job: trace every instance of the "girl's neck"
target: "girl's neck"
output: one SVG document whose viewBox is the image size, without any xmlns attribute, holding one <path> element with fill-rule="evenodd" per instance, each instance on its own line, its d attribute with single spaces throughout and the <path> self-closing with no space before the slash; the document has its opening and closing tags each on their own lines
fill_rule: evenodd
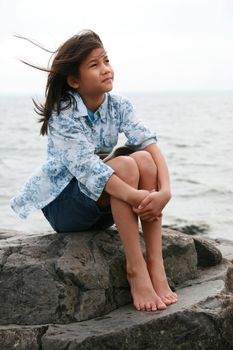
<svg viewBox="0 0 233 350">
<path fill-rule="evenodd" d="M 103 93 L 102 95 L 94 96 L 80 95 L 85 105 L 88 109 L 94 113 L 104 101 L 105 99 L 105 94 Z"/>
</svg>

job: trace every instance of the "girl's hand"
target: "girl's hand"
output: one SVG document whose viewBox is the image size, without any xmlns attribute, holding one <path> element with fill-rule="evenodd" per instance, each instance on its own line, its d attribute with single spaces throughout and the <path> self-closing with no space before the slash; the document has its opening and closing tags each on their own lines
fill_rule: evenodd
<svg viewBox="0 0 233 350">
<path fill-rule="evenodd" d="M 142 190 L 134 189 L 131 194 L 128 200 L 128 202 L 134 209 L 134 207 L 137 208 L 150 193 L 150 191 L 146 190 Z"/>
<path fill-rule="evenodd" d="M 161 191 L 156 191 L 154 190 L 150 192 L 146 198 L 144 198 L 138 207 L 134 207 L 133 210 L 143 221 L 151 222 L 152 221 L 158 220 L 159 219 L 157 218 L 162 216 L 162 211 L 170 199 L 171 195 L 165 192 Z"/>
</svg>

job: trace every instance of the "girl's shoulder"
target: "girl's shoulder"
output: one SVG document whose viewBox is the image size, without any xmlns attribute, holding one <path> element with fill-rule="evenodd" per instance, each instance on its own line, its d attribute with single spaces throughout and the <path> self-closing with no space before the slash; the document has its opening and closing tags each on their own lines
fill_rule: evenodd
<svg viewBox="0 0 233 350">
<path fill-rule="evenodd" d="M 82 100 L 80 95 L 77 93 L 71 90 L 68 90 L 67 94 L 60 100 L 60 107 L 59 114 L 56 109 L 53 109 L 52 112 L 52 116 L 58 116 L 58 114 L 60 118 L 65 117 L 72 117 L 78 112 L 81 110 L 81 112 L 86 111 L 84 107 L 85 107 Z"/>
<path fill-rule="evenodd" d="M 121 109 L 129 108 L 133 108 L 133 105 L 129 98 L 117 93 L 108 92 L 107 94 L 108 94 L 109 103 L 113 105 L 113 107 Z"/>
</svg>

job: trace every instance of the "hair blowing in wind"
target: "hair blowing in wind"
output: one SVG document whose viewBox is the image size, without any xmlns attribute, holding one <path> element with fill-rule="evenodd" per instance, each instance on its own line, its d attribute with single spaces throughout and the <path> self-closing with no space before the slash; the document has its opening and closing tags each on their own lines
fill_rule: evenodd
<svg viewBox="0 0 233 350">
<path fill-rule="evenodd" d="M 51 66 L 47 68 L 37 66 L 23 60 L 19 60 L 23 63 L 34 68 L 41 70 L 48 73 L 47 81 L 45 91 L 45 103 L 39 103 L 32 99 L 35 107 L 34 109 L 37 114 L 42 117 L 37 121 L 42 124 L 40 134 L 44 135 L 48 133 L 48 122 L 53 109 L 59 114 L 61 110 L 68 109 L 75 101 L 73 97 L 68 90 L 72 91 L 72 87 L 69 86 L 67 82 L 67 77 L 71 75 L 79 77 L 79 69 L 80 65 L 91 52 L 94 49 L 99 48 L 103 48 L 103 44 L 99 36 L 91 30 L 87 29 L 81 31 L 64 42 L 57 50 L 53 51 L 47 49 L 35 41 L 19 35 L 14 35 L 18 38 L 26 40 L 47 52 L 52 53 L 52 55 L 49 61 L 52 61 Z M 61 102 L 65 102 L 65 104 L 61 108 Z"/>
</svg>

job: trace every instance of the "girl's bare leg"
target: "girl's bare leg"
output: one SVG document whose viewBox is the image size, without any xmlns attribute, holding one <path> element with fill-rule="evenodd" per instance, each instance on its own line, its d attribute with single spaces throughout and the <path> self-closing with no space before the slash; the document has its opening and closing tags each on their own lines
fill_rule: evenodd
<svg viewBox="0 0 233 350">
<path fill-rule="evenodd" d="M 164 267 L 162 252 L 162 218 L 160 217 L 157 221 L 149 222 L 141 221 L 146 247 L 146 260 L 147 266 L 151 279 L 154 289 L 156 292 L 164 302 L 167 305 L 171 304 L 177 301 L 177 294 L 171 291 L 167 279 Z M 148 190 L 157 189 L 157 167 L 148 151 L 139 151 L 130 155 L 137 163 L 140 175 L 139 188 Z"/>
<path fill-rule="evenodd" d="M 130 205 L 118 199 L 111 196 L 111 198 L 105 191 L 102 198 L 97 203 L 102 206 L 107 205 L 106 201 L 110 201 L 113 215 L 124 249 L 126 257 L 126 264 L 127 278 L 130 286 L 134 304 L 137 310 L 155 311 L 165 309 L 166 305 L 156 293 L 153 287 L 141 249 L 138 225 L 138 219 Z M 107 162 L 115 171 L 116 174 L 124 181 L 136 188 L 138 187 L 139 177 L 139 171 L 136 163 L 132 158 L 123 156 L 124 157 L 118 157 Z"/>
</svg>

